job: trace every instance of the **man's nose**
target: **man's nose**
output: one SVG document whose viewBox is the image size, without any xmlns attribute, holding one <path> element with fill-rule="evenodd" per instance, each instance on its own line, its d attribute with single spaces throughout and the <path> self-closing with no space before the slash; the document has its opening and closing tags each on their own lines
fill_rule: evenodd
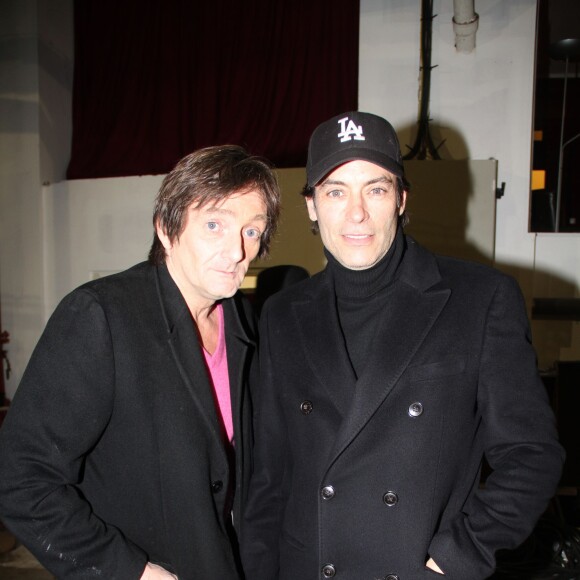
<svg viewBox="0 0 580 580">
<path fill-rule="evenodd" d="M 355 196 L 351 196 L 348 202 L 347 213 L 347 218 L 351 221 L 356 222 L 360 222 L 365 220 L 368 214 L 365 203 L 363 197 L 358 195 L 353 195 Z"/>
<path fill-rule="evenodd" d="M 227 255 L 228 259 L 235 263 L 237 263 L 243 260 L 245 256 L 245 252 L 244 239 L 241 232 L 235 233 L 234 231 L 229 237 L 228 235 L 225 245 L 224 249 L 224 253 Z"/>
</svg>

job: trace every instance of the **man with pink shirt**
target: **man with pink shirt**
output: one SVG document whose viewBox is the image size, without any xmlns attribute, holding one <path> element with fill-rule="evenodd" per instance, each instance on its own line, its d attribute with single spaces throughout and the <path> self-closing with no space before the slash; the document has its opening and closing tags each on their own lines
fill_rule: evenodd
<svg viewBox="0 0 580 580">
<path fill-rule="evenodd" d="M 176 578 L 180 580 L 226 580 L 242 578 L 237 546 L 252 444 L 250 386 L 256 374 L 256 334 L 251 310 L 238 290 L 252 259 L 266 255 L 279 218 L 280 198 L 276 178 L 269 164 L 234 145 L 202 149 L 184 157 L 164 179 L 155 202 L 153 221 L 155 234 L 148 260 L 124 272 L 87 283 L 64 298 L 49 321 L 28 366 L 0 435 L 0 519 L 58 579 L 99 577 L 108 580 L 148 580 Z"/>
</svg>

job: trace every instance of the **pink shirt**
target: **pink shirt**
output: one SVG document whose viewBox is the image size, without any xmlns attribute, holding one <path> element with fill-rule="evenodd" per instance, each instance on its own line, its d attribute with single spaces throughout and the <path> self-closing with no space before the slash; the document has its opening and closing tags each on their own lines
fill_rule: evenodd
<svg viewBox="0 0 580 580">
<path fill-rule="evenodd" d="M 216 348 L 213 355 L 208 353 L 204 348 L 202 349 L 213 386 L 217 404 L 226 433 L 229 441 L 233 441 L 233 424 L 231 404 L 231 398 L 227 359 L 224 322 L 223 309 L 222 305 L 218 303 L 216 310 L 218 317 L 218 340 Z"/>
</svg>

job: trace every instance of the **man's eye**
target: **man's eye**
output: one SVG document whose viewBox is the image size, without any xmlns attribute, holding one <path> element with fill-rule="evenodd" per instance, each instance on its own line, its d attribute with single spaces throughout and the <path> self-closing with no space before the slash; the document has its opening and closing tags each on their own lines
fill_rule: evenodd
<svg viewBox="0 0 580 580">
<path fill-rule="evenodd" d="M 384 188 L 380 187 L 376 187 L 372 189 L 370 193 L 373 195 L 381 195 L 385 193 L 386 193 L 387 190 Z"/>
<path fill-rule="evenodd" d="M 211 221 L 206 224 L 207 228 L 211 231 L 216 231 L 219 229 L 219 225 L 218 223 L 214 221 Z"/>
<path fill-rule="evenodd" d="M 341 197 L 342 195 L 342 191 L 338 190 L 331 190 L 327 192 L 327 196 L 333 198 Z"/>
<path fill-rule="evenodd" d="M 255 228 L 250 228 L 246 230 L 246 235 L 247 237 L 252 239 L 256 239 L 260 238 L 261 234 L 260 230 L 259 230 Z"/>
</svg>

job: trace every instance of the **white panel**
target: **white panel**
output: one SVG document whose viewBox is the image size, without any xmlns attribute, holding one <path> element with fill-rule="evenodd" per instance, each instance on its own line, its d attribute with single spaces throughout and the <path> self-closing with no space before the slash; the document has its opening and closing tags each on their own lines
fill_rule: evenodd
<svg viewBox="0 0 580 580">
<path fill-rule="evenodd" d="M 93 278 L 96 273 L 120 271 L 146 259 L 153 237 L 152 215 L 154 198 L 164 176 L 135 177 L 66 181 L 44 187 L 45 213 L 45 267 L 46 289 L 45 317 L 49 316 L 63 296 L 79 285 Z"/>
<path fill-rule="evenodd" d="M 563 234 L 537 233 L 536 238 L 536 257 L 533 278 L 533 296 L 541 298 L 580 298 L 580 234 Z M 557 360 L 580 360 L 580 322 L 560 320 L 532 320 L 533 337 L 541 368 L 552 368 Z"/>
</svg>

